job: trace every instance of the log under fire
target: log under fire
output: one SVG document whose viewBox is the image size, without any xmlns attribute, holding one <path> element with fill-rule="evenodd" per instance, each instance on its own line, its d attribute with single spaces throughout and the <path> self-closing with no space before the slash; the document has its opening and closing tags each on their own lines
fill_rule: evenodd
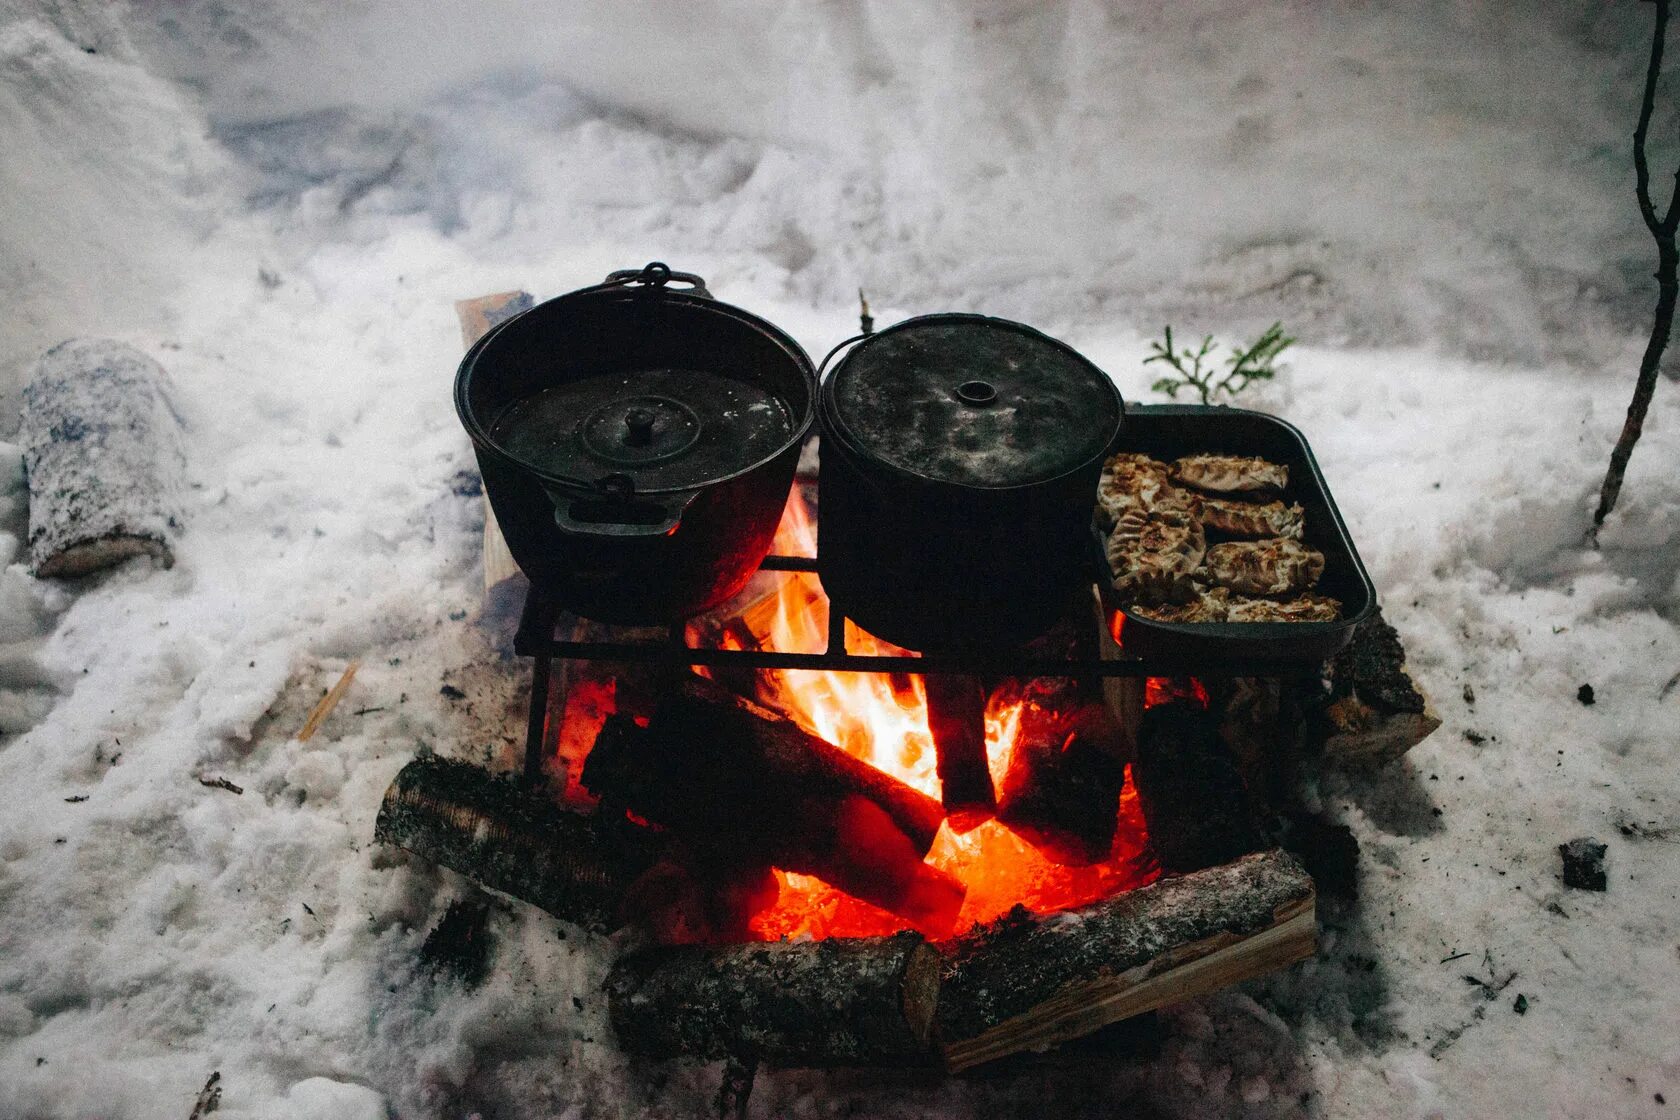
<svg viewBox="0 0 1680 1120">
<path fill-rule="evenodd" d="M 1072 908 L 1148 883 L 1160 873 L 1146 848 L 1144 820 L 1116 734 L 1107 744 L 1081 719 L 1079 735 L 1051 704 L 1084 705 L 1063 682 L 1034 688 L 1027 682 L 993 682 L 984 709 L 985 789 L 975 790 L 974 766 L 967 765 L 961 802 L 985 808 L 994 792 L 1010 794 L 1010 813 L 986 820 L 986 811 L 942 817 L 953 805 L 943 785 L 940 749 L 929 726 L 928 689 L 922 677 L 827 671 L 762 672 L 751 682 L 758 700 L 806 732 L 803 743 L 752 718 L 753 704 L 730 706 L 720 685 L 695 681 L 670 690 L 675 697 L 655 708 L 646 731 L 621 718 L 611 723 L 584 768 L 584 784 L 612 811 L 629 813 L 669 829 L 687 843 L 715 842 L 775 866 L 775 900 L 747 921 L 748 936 L 760 939 L 886 936 L 911 925 L 936 938 L 993 920 L 1019 904 L 1040 913 Z M 722 644 L 790 650 L 821 649 L 828 631 L 827 603 L 813 575 L 786 573 L 775 591 L 749 609 L 757 634 L 732 624 L 718 629 Z M 811 555 L 815 534 L 796 487 L 775 544 L 779 553 Z M 1040 802 L 1078 788 L 1076 837 L 1046 821 Z M 847 648 L 861 653 L 902 651 L 852 628 Z M 856 771 L 824 757 L 830 749 L 881 779 L 858 783 Z"/>
</svg>

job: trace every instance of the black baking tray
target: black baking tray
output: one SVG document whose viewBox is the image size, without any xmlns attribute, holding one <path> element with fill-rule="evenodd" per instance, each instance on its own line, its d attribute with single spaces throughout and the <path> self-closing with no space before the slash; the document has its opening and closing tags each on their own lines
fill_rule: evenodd
<svg viewBox="0 0 1680 1120">
<path fill-rule="evenodd" d="M 1236 658 L 1319 665 L 1345 646 L 1356 627 L 1376 609 L 1375 591 L 1304 434 L 1288 422 L 1260 412 L 1223 406 L 1187 405 L 1128 406 L 1116 451 L 1144 453 L 1165 461 L 1200 453 L 1256 456 L 1289 467 L 1289 481 L 1281 500 L 1302 505 L 1305 519 L 1304 543 L 1325 555 L 1325 570 L 1315 590 L 1340 600 L 1344 616 L 1332 622 L 1259 623 L 1165 623 L 1127 614 L 1120 634 L 1124 650 L 1137 656 Z M 1107 606 L 1124 613 L 1114 591 L 1101 530 L 1095 526 L 1100 586 Z"/>
</svg>

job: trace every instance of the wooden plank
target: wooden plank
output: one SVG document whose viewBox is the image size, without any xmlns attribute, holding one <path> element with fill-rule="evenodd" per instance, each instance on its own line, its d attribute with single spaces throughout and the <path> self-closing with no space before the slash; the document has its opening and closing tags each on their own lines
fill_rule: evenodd
<svg viewBox="0 0 1680 1120">
<path fill-rule="evenodd" d="M 455 306 L 462 334 L 463 346 L 468 349 L 493 327 L 533 306 L 533 296 L 521 290 L 514 290 L 458 301 Z M 484 501 L 484 526 L 482 540 L 482 550 L 484 561 L 484 589 L 487 594 L 500 583 L 521 573 L 507 546 L 487 497 Z"/>
</svg>

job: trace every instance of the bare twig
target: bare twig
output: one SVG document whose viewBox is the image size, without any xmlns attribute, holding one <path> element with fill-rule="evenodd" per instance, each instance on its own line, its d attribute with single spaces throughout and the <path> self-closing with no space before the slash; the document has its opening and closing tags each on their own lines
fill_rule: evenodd
<svg viewBox="0 0 1680 1120">
<path fill-rule="evenodd" d="M 298 741 L 305 742 L 312 738 L 324 721 L 340 701 L 353 680 L 361 662 L 357 659 L 348 665 L 339 679 L 311 712 L 297 737 Z"/>
<path fill-rule="evenodd" d="M 217 1070 L 211 1074 L 197 1098 L 188 1120 L 202 1120 L 219 1109 L 222 1091 L 220 1084 L 221 1077 Z"/>
<path fill-rule="evenodd" d="M 222 789 L 237 795 L 242 795 L 244 791 L 242 787 L 235 784 L 222 776 L 208 777 L 201 776 L 197 779 L 204 787 Z"/>
<path fill-rule="evenodd" d="M 1593 521 L 1592 538 L 1616 504 L 1633 448 L 1639 439 L 1658 376 L 1662 356 L 1670 334 L 1677 298 L 1677 268 L 1680 258 L 1676 245 L 1676 228 L 1680 221 L 1680 168 L 1676 172 L 1676 185 L 1665 212 L 1659 216 L 1651 199 L 1647 141 L 1662 61 L 1671 0 L 1657 0 L 1651 49 L 1639 118 L 1634 134 L 1636 196 L 1640 212 L 1658 247 L 1658 266 L 1655 276 L 1660 286 L 1651 335 L 1643 355 L 1635 390 L 1622 430 L 1613 449 Z"/>
</svg>

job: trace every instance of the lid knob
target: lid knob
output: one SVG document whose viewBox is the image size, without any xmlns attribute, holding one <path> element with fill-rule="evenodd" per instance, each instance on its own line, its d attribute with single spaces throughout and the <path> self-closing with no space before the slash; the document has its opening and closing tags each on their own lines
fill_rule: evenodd
<svg viewBox="0 0 1680 1120">
<path fill-rule="evenodd" d="M 625 413 L 626 435 L 626 442 L 632 445 L 643 446 L 648 445 L 652 440 L 655 417 L 651 409 L 636 406 Z"/>
</svg>

